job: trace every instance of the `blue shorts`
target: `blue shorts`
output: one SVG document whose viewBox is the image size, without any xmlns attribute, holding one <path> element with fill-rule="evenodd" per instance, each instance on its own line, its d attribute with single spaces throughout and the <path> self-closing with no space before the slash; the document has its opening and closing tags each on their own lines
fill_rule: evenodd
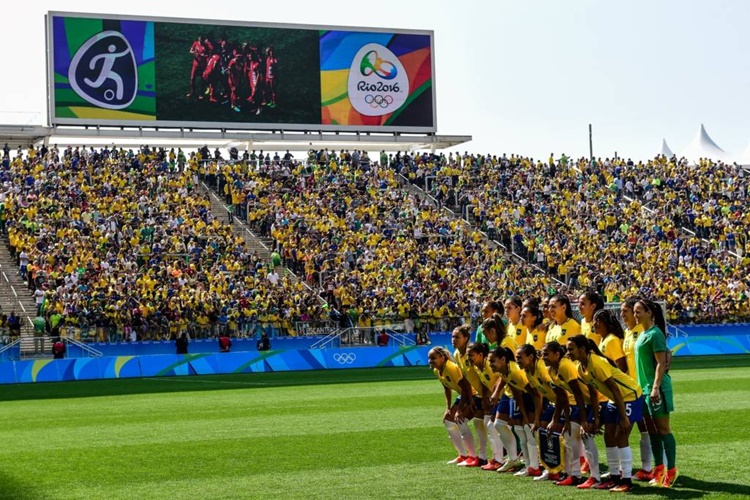
<svg viewBox="0 0 750 500">
<path fill-rule="evenodd" d="M 642 396 L 633 401 L 624 403 L 625 407 L 625 411 L 631 424 L 634 424 L 642 419 L 643 413 L 643 404 L 644 398 Z M 621 422 L 620 414 L 614 402 L 608 402 L 607 405 L 605 417 L 602 421 L 606 424 L 617 424 Z"/>
<path fill-rule="evenodd" d="M 528 415 L 533 416 L 534 408 L 534 401 L 531 395 L 524 392 L 522 396 L 526 409 Z M 522 414 L 519 405 L 514 401 L 516 400 L 512 400 L 512 411 L 511 418 L 518 420 L 522 420 Z"/>
<path fill-rule="evenodd" d="M 482 397 L 476 395 L 474 396 L 473 397 L 473 409 L 476 411 L 483 411 Z M 461 400 L 461 396 L 456 397 L 456 398 L 454 402 L 454 406 L 458 406 L 460 404 Z"/>
<path fill-rule="evenodd" d="M 504 394 L 501 398 L 497 405 L 495 409 L 495 414 L 503 414 L 512 415 L 513 411 L 513 399 Z"/>
<path fill-rule="evenodd" d="M 542 409 L 543 407 L 540 417 L 540 422 L 551 422 L 555 410 L 555 406 L 547 400 L 545 399 L 543 400 Z"/>
<path fill-rule="evenodd" d="M 570 405 L 570 419 L 572 422 L 581 423 L 582 421 L 581 417 L 582 417 L 580 409 L 578 405 Z M 593 407 L 590 405 L 586 405 L 585 409 L 586 413 L 586 421 L 589 423 L 593 423 L 594 419 L 593 411 Z M 564 416 L 561 420 L 564 421 Z"/>
</svg>

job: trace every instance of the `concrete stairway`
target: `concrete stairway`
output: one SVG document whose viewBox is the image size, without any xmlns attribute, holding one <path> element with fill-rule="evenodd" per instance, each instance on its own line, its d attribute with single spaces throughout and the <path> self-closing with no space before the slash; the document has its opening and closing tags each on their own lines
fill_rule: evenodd
<svg viewBox="0 0 750 500">
<path fill-rule="evenodd" d="M 234 216 L 232 224 L 233 231 L 242 237 L 251 252 L 256 252 L 264 261 L 271 262 L 271 254 L 274 250 L 274 243 L 272 239 L 260 237 L 253 232 L 248 225 L 243 222 L 240 218 Z M 214 190 L 210 188 L 204 183 L 200 183 L 199 189 L 210 198 L 212 214 L 223 222 L 229 222 L 229 213 L 223 199 Z M 287 268 L 282 266 L 281 269 L 276 268 L 280 276 L 288 278 L 293 283 L 299 282 L 299 278 Z"/>
<path fill-rule="evenodd" d="M 532 262 L 528 261 L 519 255 L 512 252 L 512 249 L 506 248 L 503 244 L 496 240 L 490 239 L 486 233 L 480 230 L 484 241 L 491 248 L 501 248 L 511 261 L 521 262 L 535 269 L 541 273 L 546 275 L 559 284 L 563 283 L 551 274 L 545 271 Z M 437 208 L 438 204 L 434 198 L 426 193 L 423 189 L 409 181 L 404 175 L 398 175 L 397 178 L 402 188 L 407 190 L 412 195 L 418 196 L 423 199 L 426 198 L 431 206 Z M 474 229 L 479 230 L 479 221 L 471 215 L 468 221 L 463 218 L 462 214 L 455 212 L 447 207 L 443 206 L 441 212 L 449 216 L 450 218 L 464 222 Z"/>
<path fill-rule="evenodd" d="M 36 305 L 32 294 L 18 272 L 18 266 L 16 260 L 12 258 L 8 249 L 6 238 L 1 238 L 0 243 L 0 305 L 4 314 L 9 315 L 13 310 L 21 319 L 21 352 L 23 356 L 33 355 L 35 349 L 33 337 L 33 325 L 31 320 L 36 314 Z M 51 355 L 51 343 L 46 341 L 43 352 L 39 353 L 40 356 Z"/>
</svg>

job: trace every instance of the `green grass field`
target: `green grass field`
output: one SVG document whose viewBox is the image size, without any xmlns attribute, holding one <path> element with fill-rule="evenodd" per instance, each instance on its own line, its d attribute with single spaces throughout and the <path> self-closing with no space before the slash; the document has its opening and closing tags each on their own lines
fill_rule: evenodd
<svg viewBox="0 0 750 500">
<path fill-rule="evenodd" d="M 193 499 L 284 498 L 518 498 L 611 497 L 611 493 L 575 490 L 506 475 L 445 465 L 455 455 L 441 422 L 443 403 L 442 389 L 426 368 L 384 369 L 101 381 L 9 386 L 0 386 L 0 499 Z M 673 371 L 677 412 L 673 416 L 673 427 L 678 443 L 678 466 L 682 472 L 674 491 L 640 487 L 631 494 L 651 498 L 749 498 L 750 488 L 747 466 L 750 456 L 750 430 L 744 423 L 750 409 L 750 356 L 721 358 L 676 359 Z M 639 464 L 637 439 L 633 435 L 634 466 Z M 600 441 L 601 462 L 605 462 L 603 445 Z"/>
</svg>

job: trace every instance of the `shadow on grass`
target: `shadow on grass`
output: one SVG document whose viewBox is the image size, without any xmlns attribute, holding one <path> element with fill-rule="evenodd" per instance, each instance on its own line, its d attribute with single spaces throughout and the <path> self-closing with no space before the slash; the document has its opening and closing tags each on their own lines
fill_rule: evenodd
<svg viewBox="0 0 750 500">
<path fill-rule="evenodd" d="M 50 383 L 17 384 L 0 386 L 0 400 L 5 401 L 56 399 L 143 394 L 229 390 L 308 385 L 361 383 L 431 379 L 435 377 L 427 367 L 397 367 L 286 372 L 256 373 L 123 379 L 94 380 Z"/>
<path fill-rule="evenodd" d="M 27 500 L 37 500 L 44 497 L 30 485 L 27 483 L 23 483 L 16 478 L 0 472 L 0 499 Z"/>
<path fill-rule="evenodd" d="M 687 476 L 680 475 L 672 489 L 668 489 L 651 487 L 642 487 L 634 488 L 629 495 L 654 495 L 671 499 L 686 499 L 701 498 L 707 495 L 719 493 L 727 497 L 750 498 L 750 486 L 730 483 L 704 481 Z"/>
</svg>

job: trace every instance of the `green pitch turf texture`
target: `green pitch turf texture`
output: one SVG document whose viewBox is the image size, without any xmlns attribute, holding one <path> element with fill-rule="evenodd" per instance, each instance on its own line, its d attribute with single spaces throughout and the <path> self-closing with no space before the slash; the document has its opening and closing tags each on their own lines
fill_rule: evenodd
<svg viewBox="0 0 750 500">
<path fill-rule="evenodd" d="M 530 498 L 613 497 L 609 492 L 581 491 L 490 472 L 445 465 L 455 454 L 440 421 L 444 407 L 441 387 L 426 368 L 384 369 L 119 380 L 7 386 L 0 388 L 0 499 L 188 499 L 293 498 Z M 750 356 L 717 358 L 676 359 L 673 374 L 677 410 L 672 422 L 678 445 L 678 465 L 682 473 L 673 491 L 640 486 L 630 495 L 651 498 L 750 498 L 750 426 Z M 631 438 L 635 466 L 639 465 L 637 430 Z M 605 463 L 603 443 L 598 439 L 601 461 Z"/>
</svg>

